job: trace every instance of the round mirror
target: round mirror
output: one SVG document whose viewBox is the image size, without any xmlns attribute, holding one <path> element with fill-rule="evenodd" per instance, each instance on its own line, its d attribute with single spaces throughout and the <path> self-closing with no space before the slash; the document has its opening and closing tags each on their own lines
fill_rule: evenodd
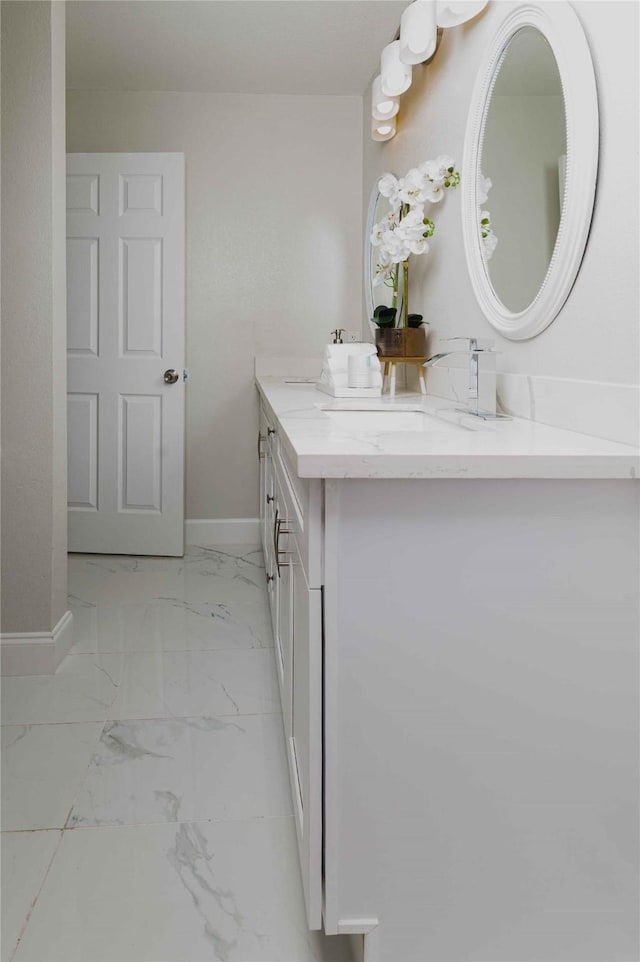
<svg viewBox="0 0 640 962">
<path fill-rule="evenodd" d="M 566 164 L 565 111 L 560 76 L 554 55 L 544 36 L 532 27 L 524 27 L 513 36 L 505 49 L 487 107 L 479 159 L 483 191 L 478 198 L 488 209 L 478 211 L 485 243 L 481 245 L 485 267 L 496 297 L 511 311 L 517 314 L 534 301 L 543 283 L 553 255 L 559 228 Z"/>
<path fill-rule="evenodd" d="M 390 307 L 395 306 L 399 312 L 401 306 L 402 292 L 402 277 L 400 273 L 399 281 L 400 291 L 397 298 L 397 304 L 393 303 L 394 293 L 392 283 L 383 281 L 377 280 L 377 269 L 379 257 L 379 249 L 372 245 L 370 239 L 375 225 L 382 221 L 391 209 L 388 200 L 378 190 L 377 181 L 370 196 L 364 242 L 364 272 L 365 304 L 371 331 L 376 331 L 376 325 L 373 320 L 375 309 L 380 306 Z"/>
<path fill-rule="evenodd" d="M 598 121 L 595 81 L 589 49 L 580 22 L 568 3 L 516 9 L 500 26 L 479 77 L 469 117 L 463 165 L 463 226 L 467 261 L 476 297 L 491 324 L 507 337 L 520 340 L 537 335 L 555 318 L 573 285 L 588 236 L 597 173 Z"/>
</svg>

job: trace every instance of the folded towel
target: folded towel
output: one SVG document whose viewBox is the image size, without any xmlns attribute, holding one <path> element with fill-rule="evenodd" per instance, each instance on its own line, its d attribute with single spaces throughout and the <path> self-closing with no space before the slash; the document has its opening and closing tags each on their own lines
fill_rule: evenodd
<svg viewBox="0 0 640 962">
<path fill-rule="evenodd" d="M 331 344 L 326 346 L 325 351 L 325 361 L 334 372 L 347 373 L 348 369 L 348 359 L 349 355 L 367 355 L 371 356 L 371 363 L 377 362 L 377 354 L 375 345 L 368 343 L 358 343 L 340 344 Z"/>
<path fill-rule="evenodd" d="M 335 372 L 323 366 L 320 378 L 321 383 L 337 387 L 345 388 L 349 386 L 347 373 Z M 373 388 L 382 387 L 383 380 L 379 364 L 377 370 L 372 368 L 370 372 L 370 377 L 369 386 Z"/>
<path fill-rule="evenodd" d="M 375 345 L 368 342 L 353 342 L 344 344 L 330 344 L 325 346 L 325 355 L 329 357 L 353 354 L 376 354 L 376 349 Z"/>
</svg>

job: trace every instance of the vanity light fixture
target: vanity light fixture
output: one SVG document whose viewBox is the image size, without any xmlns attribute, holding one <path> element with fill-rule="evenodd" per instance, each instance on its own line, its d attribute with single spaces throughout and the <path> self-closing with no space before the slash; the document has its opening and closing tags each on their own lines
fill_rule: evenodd
<svg viewBox="0 0 640 962">
<path fill-rule="evenodd" d="M 400 60 L 400 40 L 395 40 L 383 48 L 381 56 L 381 85 L 382 91 L 386 96 L 396 97 L 408 90 L 412 81 L 412 66 L 404 63 Z"/>
<path fill-rule="evenodd" d="M 374 80 L 372 86 L 372 96 L 371 103 L 372 115 L 375 120 L 382 121 L 395 117 L 399 110 L 399 98 L 386 95 L 382 92 L 381 77 L 379 74 Z"/>
<path fill-rule="evenodd" d="M 396 120 L 394 116 L 392 118 L 381 120 L 372 119 L 371 132 L 371 136 L 374 141 L 384 142 L 394 138 L 396 131 Z"/>
<path fill-rule="evenodd" d="M 372 121 L 371 136 L 374 141 L 389 141 L 396 133 L 396 118 L 399 108 L 399 97 L 411 87 L 413 64 L 422 63 L 432 58 L 437 48 L 438 28 L 448 28 L 462 24 L 472 19 L 487 6 L 488 0 L 412 0 L 402 14 L 398 39 L 386 45 L 381 52 L 380 73 L 372 83 Z"/>
<path fill-rule="evenodd" d="M 405 64 L 415 64 L 422 63 L 432 57 L 436 49 L 437 37 L 437 28 L 436 19 L 437 7 L 436 0 L 414 0 L 404 11 L 401 18 L 400 31 L 400 60 Z"/>
<path fill-rule="evenodd" d="M 453 27 L 464 23 L 473 18 L 487 6 L 488 0 L 437 0 L 437 10 L 436 14 L 438 27 L 445 28 Z"/>
</svg>

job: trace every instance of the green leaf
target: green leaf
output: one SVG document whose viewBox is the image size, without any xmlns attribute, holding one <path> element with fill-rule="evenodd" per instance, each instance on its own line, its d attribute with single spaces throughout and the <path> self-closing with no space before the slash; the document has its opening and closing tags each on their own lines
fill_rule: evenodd
<svg viewBox="0 0 640 962">
<path fill-rule="evenodd" d="M 394 325 L 397 309 L 393 307 L 389 307 L 384 305 L 378 305 L 374 310 L 373 315 L 373 319 L 376 324 L 381 327 L 390 327 Z"/>
</svg>

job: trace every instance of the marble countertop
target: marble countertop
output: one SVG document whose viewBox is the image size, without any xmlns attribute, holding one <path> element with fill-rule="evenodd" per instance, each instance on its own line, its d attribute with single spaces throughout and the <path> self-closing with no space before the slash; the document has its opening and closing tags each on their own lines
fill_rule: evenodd
<svg viewBox="0 0 640 962">
<path fill-rule="evenodd" d="M 312 381 L 270 376 L 257 376 L 256 383 L 268 411 L 279 423 L 279 438 L 288 459 L 300 478 L 550 478 L 635 479 L 640 477 L 640 448 L 633 447 L 551 427 L 528 420 L 484 421 L 457 411 L 454 402 L 433 396 L 406 393 L 378 399 L 337 399 L 320 392 Z M 383 411 L 420 411 L 429 415 L 427 430 L 404 429 L 406 419 L 400 417 L 394 430 L 360 431 L 341 424 L 327 412 L 332 410 L 373 408 Z"/>
</svg>

